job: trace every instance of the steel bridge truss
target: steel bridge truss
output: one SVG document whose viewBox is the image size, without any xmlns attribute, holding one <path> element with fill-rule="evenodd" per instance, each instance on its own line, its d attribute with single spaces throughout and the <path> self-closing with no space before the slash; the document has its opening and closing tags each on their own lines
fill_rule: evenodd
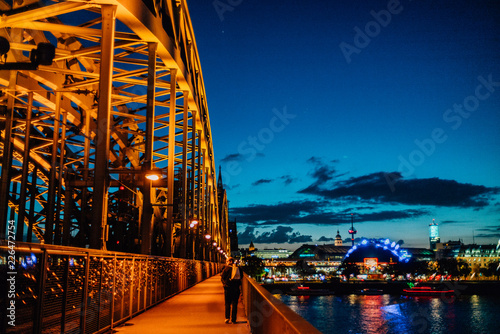
<svg viewBox="0 0 500 334">
<path fill-rule="evenodd" d="M 24 1 L 0 1 L 0 35 L 10 43 L 10 49 L 0 62 L 0 118 L 1 134 L 0 235 L 6 238 L 15 224 L 16 240 L 182 257 L 205 259 L 216 256 L 211 247 L 215 243 L 228 252 L 227 218 L 220 222 L 211 132 L 202 74 L 186 0 Z M 50 43 L 55 46 L 55 57 L 51 65 L 39 65 L 37 69 L 25 69 L 31 55 L 40 43 Z M 155 173 L 160 179 L 152 181 L 148 178 Z M 195 218 L 199 223 L 190 229 L 190 224 Z M 212 236 L 209 243 L 204 235 Z"/>
</svg>

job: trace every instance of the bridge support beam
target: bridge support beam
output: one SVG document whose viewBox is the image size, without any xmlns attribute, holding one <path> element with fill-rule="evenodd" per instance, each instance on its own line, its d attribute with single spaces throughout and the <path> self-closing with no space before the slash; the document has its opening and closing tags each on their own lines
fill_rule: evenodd
<svg viewBox="0 0 500 334">
<path fill-rule="evenodd" d="M 175 173 L 175 147 L 176 143 L 175 139 L 176 133 L 176 88 L 177 80 L 176 82 L 177 69 L 170 69 L 170 86 L 169 119 L 168 151 L 167 185 L 168 185 L 167 201 L 168 205 L 167 210 L 166 243 L 167 250 L 165 255 L 172 256 L 173 241 L 174 215 L 173 217 L 174 206 L 173 208 L 175 193 L 174 187 Z"/>
<path fill-rule="evenodd" d="M 157 43 L 148 43 L 148 70 L 147 93 L 146 122 L 145 153 L 143 163 L 143 171 L 151 171 L 153 167 L 154 135 L 155 106 L 156 76 L 156 57 Z M 147 255 L 151 254 L 151 250 L 152 234 L 154 221 L 152 203 L 153 196 L 152 195 L 152 181 L 146 178 L 145 175 L 141 175 L 144 181 L 143 190 L 143 210 L 141 220 L 141 253 Z"/>
<path fill-rule="evenodd" d="M 190 216 L 188 212 L 188 203 L 187 199 L 188 195 L 188 135 L 188 123 L 189 119 L 188 110 L 189 109 L 188 102 L 189 92 L 184 90 L 183 95 L 183 99 L 184 103 L 183 108 L 183 122 L 182 161 L 182 186 L 181 213 L 182 217 L 181 226 L 180 250 L 181 248 L 180 257 L 182 258 L 186 258 L 187 231 L 188 232 Z"/>
<path fill-rule="evenodd" d="M 8 238 L 6 234 L 7 230 L 7 216 L 10 187 L 10 174 L 12 162 L 12 129 L 14 109 L 15 91 L 17 76 L 17 71 L 10 71 L 9 84 L 10 95 L 9 95 L 6 109 L 5 132 L 4 148 L 3 153 L 0 189 L 0 238 Z"/>
<path fill-rule="evenodd" d="M 97 117 L 97 137 L 95 157 L 94 188 L 93 213 L 94 218 L 91 224 L 91 230 L 90 247 L 97 249 L 106 249 L 107 225 L 108 189 L 108 168 L 110 145 L 110 129 L 109 131 L 111 109 L 112 79 L 115 24 L 116 6 L 110 5 L 102 5 L 101 9 L 102 13 L 102 28 L 101 51 L 99 97 Z"/>
</svg>

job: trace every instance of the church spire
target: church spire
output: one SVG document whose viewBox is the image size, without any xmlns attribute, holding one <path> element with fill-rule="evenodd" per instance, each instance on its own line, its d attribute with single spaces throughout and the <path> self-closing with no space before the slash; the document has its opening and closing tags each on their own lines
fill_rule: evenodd
<svg viewBox="0 0 500 334">
<path fill-rule="evenodd" d="M 222 175 L 221 170 L 221 166 L 219 166 L 219 174 L 218 176 L 217 187 L 220 192 L 223 188 Z"/>
</svg>

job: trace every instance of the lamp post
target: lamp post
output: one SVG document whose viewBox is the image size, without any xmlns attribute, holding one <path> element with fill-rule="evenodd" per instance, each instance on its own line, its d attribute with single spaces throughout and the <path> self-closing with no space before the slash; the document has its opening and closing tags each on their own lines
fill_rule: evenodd
<svg viewBox="0 0 500 334">
<path fill-rule="evenodd" d="M 206 241 L 208 246 L 206 247 L 207 251 L 206 257 L 208 258 L 205 260 L 211 261 L 212 259 L 211 260 L 212 251 L 211 253 L 212 248 L 210 247 L 211 243 L 210 241 L 212 237 L 207 231 L 203 236 Z"/>
<path fill-rule="evenodd" d="M 196 258 L 196 246 L 197 228 L 199 224 L 198 220 L 194 219 L 191 219 L 190 222 L 188 233 L 188 237 L 189 239 L 187 243 L 189 247 L 189 251 L 186 255 L 187 258 L 192 258 L 194 261 Z"/>
</svg>

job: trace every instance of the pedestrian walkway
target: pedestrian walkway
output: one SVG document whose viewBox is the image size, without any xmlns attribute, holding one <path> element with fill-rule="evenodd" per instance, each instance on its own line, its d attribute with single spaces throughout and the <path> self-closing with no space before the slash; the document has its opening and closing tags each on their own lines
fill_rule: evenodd
<svg viewBox="0 0 500 334">
<path fill-rule="evenodd" d="M 119 327 L 114 328 L 114 333 L 125 334 L 137 333 L 142 334 L 152 333 L 157 334 L 195 334 L 199 333 L 204 334 L 249 334 L 250 330 L 241 299 L 238 306 L 238 318 L 236 324 L 224 324 L 224 292 L 220 279 L 220 275 L 215 275 L 148 310 L 145 312 L 131 319 Z"/>
</svg>

